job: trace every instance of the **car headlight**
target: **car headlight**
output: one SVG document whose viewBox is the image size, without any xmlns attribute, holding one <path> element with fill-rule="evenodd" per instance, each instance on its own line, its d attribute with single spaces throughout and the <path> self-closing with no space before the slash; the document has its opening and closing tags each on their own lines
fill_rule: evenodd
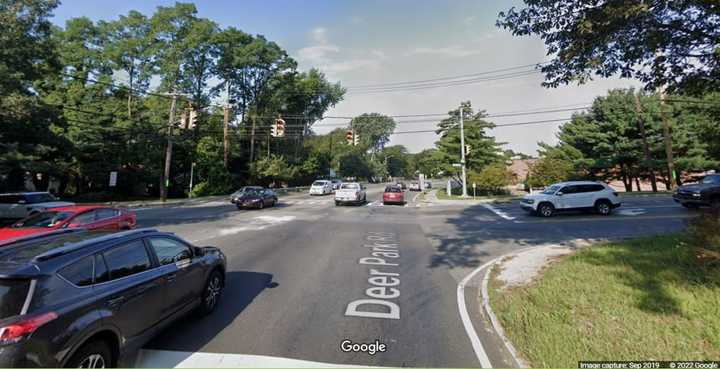
<svg viewBox="0 0 720 369">
<path fill-rule="evenodd" d="M 695 197 L 701 197 L 701 193 L 693 193 L 692 196 Z"/>
</svg>

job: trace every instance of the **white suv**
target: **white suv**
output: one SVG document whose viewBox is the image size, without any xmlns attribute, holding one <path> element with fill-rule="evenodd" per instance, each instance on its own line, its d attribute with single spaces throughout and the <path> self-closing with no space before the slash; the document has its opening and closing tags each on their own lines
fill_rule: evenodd
<svg viewBox="0 0 720 369">
<path fill-rule="evenodd" d="M 331 194 L 333 191 L 333 185 L 331 181 L 325 180 L 316 180 L 311 186 L 309 192 L 310 195 L 322 195 Z"/>
<path fill-rule="evenodd" d="M 603 215 L 609 215 L 613 209 L 622 205 L 617 192 L 605 184 L 596 182 L 586 181 L 571 181 L 554 184 L 548 187 L 542 192 L 537 194 L 527 195 L 521 200 L 521 207 L 526 210 L 544 217 L 550 217 L 556 212 L 570 210 L 593 210 L 597 213 Z"/>
<path fill-rule="evenodd" d="M 59 201 L 51 194 L 47 192 L 25 192 L 21 193 L 16 193 L 0 194 L 0 218 L 10 218 L 15 219 L 24 218 L 29 215 L 44 211 L 51 208 L 69 206 L 75 205 L 76 203 Z"/>
</svg>

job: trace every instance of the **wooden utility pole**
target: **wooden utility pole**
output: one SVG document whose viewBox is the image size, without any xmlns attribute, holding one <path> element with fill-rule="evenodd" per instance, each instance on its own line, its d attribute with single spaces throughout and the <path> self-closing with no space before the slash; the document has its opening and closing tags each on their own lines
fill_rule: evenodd
<svg viewBox="0 0 720 369">
<path fill-rule="evenodd" d="M 643 145 L 645 160 L 644 166 L 645 170 L 649 171 L 652 189 L 653 192 L 657 192 L 657 186 L 654 166 L 651 165 L 651 156 L 647 140 L 646 133 L 644 125 L 644 120 L 642 116 L 642 109 L 640 101 L 638 94 L 634 93 L 635 103 L 635 110 L 640 133 L 641 135 Z M 640 191 L 640 187 L 638 185 L 638 191 Z"/>
<path fill-rule="evenodd" d="M 173 141 L 172 140 L 172 134 L 175 116 L 176 103 L 178 94 L 173 92 L 172 97 L 172 101 L 169 116 L 168 124 L 167 141 L 165 163 L 163 175 L 161 179 L 160 193 L 161 201 L 165 202 L 167 198 L 168 189 L 169 183 Z"/>
<path fill-rule="evenodd" d="M 267 155 L 268 159 L 270 157 L 271 149 L 271 137 L 269 134 L 267 137 Z"/>
<path fill-rule="evenodd" d="M 223 134 L 224 156 L 224 165 L 226 169 L 229 164 L 229 147 L 230 143 L 229 136 L 229 124 L 230 114 L 229 91 L 229 82 L 227 81 L 225 82 L 226 88 L 226 101 L 224 107 L 224 123 Z"/>
<path fill-rule="evenodd" d="M 254 160 L 254 155 L 255 137 L 256 117 L 254 113 L 251 118 L 252 120 L 251 134 L 250 147 L 250 162 L 251 164 Z"/>
<path fill-rule="evenodd" d="M 668 181 L 669 185 L 668 190 L 672 191 L 675 187 L 675 181 L 672 145 L 671 127 L 665 111 L 665 89 L 664 85 L 659 88 L 660 108 L 660 113 L 663 125 L 663 132 L 665 147 L 667 161 Z"/>
</svg>

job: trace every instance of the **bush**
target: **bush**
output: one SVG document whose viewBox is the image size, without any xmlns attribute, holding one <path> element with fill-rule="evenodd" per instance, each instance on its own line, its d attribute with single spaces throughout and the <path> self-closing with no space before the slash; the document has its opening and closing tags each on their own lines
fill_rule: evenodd
<svg viewBox="0 0 720 369">
<path fill-rule="evenodd" d="M 687 248 L 691 256 L 700 264 L 705 267 L 720 267 L 720 230 L 720 210 L 715 209 L 706 212 L 688 221 L 687 233 L 688 235 Z"/>
<path fill-rule="evenodd" d="M 479 172 L 470 172 L 468 178 L 469 186 L 473 183 L 477 184 L 477 189 L 480 194 L 489 195 L 495 195 L 507 193 L 506 187 L 511 184 L 513 177 L 512 173 L 507 168 L 505 164 L 501 163 L 498 163 L 487 166 Z"/>
</svg>

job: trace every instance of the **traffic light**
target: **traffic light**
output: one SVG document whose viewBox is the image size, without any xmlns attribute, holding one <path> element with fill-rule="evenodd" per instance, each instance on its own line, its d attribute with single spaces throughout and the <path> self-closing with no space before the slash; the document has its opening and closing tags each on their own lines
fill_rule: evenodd
<svg viewBox="0 0 720 369">
<path fill-rule="evenodd" d="M 273 131 L 273 136 L 276 137 L 283 137 L 285 134 L 285 121 L 280 117 L 278 117 L 275 122 L 275 125 Z"/>
<path fill-rule="evenodd" d="M 470 153 L 471 149 L 470 145 L 465 145 L 465 155 L 468 155 Z"/>
<path fill-rule="evenodd" d="M 348 145 L 353 145 L 354 143 L 354 133 L 352 130 L 348 130 L 346 133 L 346 141 Z"/>
<path fill-rule="evenodd" d="M 197 119 L 197 111 L 193 110 L 190 110 L 189 115 L 189 121 L 187 127 L 189 129 L 193 129 L 196 127 Z"/>
<path fill-rule="evenodd" d="M 353 145 L 357 146 L 358 145 L 360 141 L 359 136 L 359 134 L 355 133 L 354 132 Z"/>
<path fill-rule="evenodd" d="M 181 112 L 180 123 L 180 129 L 187 129 L 189 121 L 189 109 L 184 109 L 182 113 Z"/>
</svg>

